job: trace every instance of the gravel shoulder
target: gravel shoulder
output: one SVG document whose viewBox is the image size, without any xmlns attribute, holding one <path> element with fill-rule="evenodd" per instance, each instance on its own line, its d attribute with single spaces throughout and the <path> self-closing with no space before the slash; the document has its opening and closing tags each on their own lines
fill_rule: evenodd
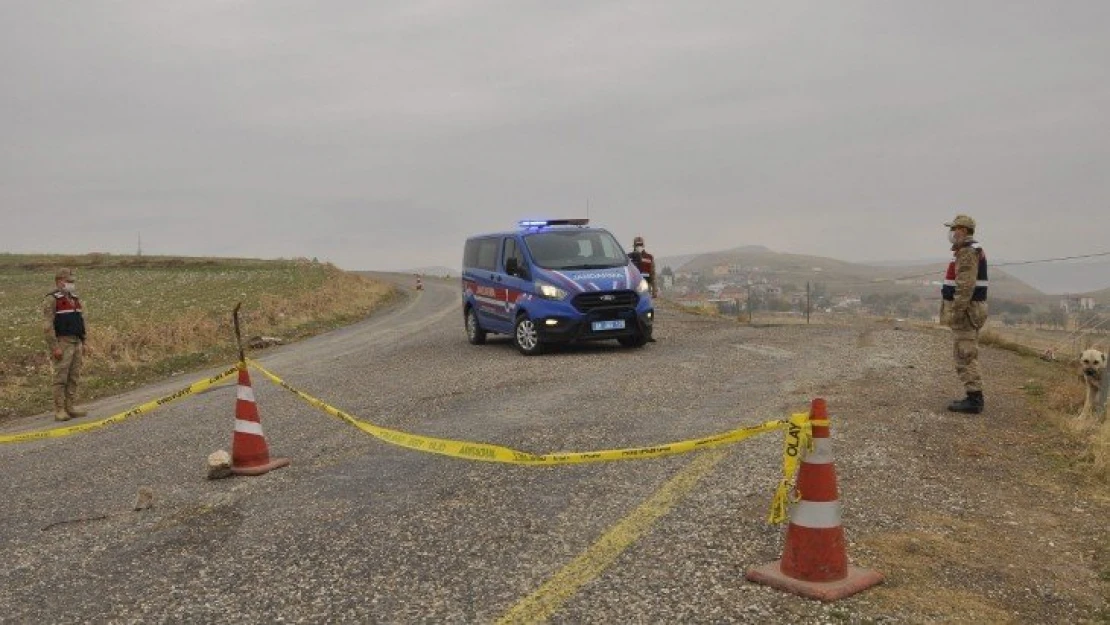
<svg viewBox="0 0 1110 625">
<path fill-rule="evenodd" d="M 861 618 L 889 616 L 910 622 L 1106 622 L 1110 580 L 1110 548 L 1106 526 L 1110 504 L 1108 484 L 1090 477 L 1087 440 L 1092 431 L 1047 408 L 1039 398 L 1072 377 L 1065 366 L 990 348 L 982 350 L 988 411 L 978 416 L 954 415 L 943 410 L 948 400 L 961 394 L 951 362 L 951 340 L 944 329 L 901 331 L 877 324 L 859 329 L 854 372 L 828 388 L 813 391 L 827 396 L 837 415 L 837 466 L 846 507 L 845 526 L 852 544 L 848 555 L 886 574 L 888 582 L 858 599 Z"/>
<path fill-rule="evenodd" d="M 886 584 L 829 606 L 744 582 L 743 572 L 780 556 L 783 530 L 765 523 L 781 460 L 781 439 L 768 435 L 731 446 L 719 464 L 634 543 L 557 607 L 550 620 L 557 623 L 648 622 L 764 623 L 1105 622 L 1110 561 L 1104 529 L 1110 506 L 1106 485 L 1085 477 L 1081 433 L 1069 431 L 1027 394 L 1030 378 L 1050 383 L 1061 375 L 1051 364 L 985 348 L 988 412 L 978 417 L 951 415 L 943 407 L 957 390 L 946 333 L 878 324 L 755 327 L 664 309 L 656 342 L 636 351 L 603 344 L 566 349 L 540 358 L 522 358 L 504 338 L 478 348 L 465 343 L 456 283 L 428 281 L 426 289 L 379 317 L 336 333 L 260 355 L 260 361 L 297 387 L 378 425 L 429 435 L 496 443 L 531 452 L 578 451 L 660 444 L 784 417 L 819 396 L 828 400 L 850 559 L 887 575 Z M 0 558 L 0 606 L 7 622 L 492 622 L 543 584 L 691 462 L 689 457 L 551 468 L 530 468 L 461 461 L 388 446 L 322 413 L 255 374 L 254 386 L 272 455 L 292 457 L 293 465 L 262 477 L 209 482 L 203 479 L 204 456 L 230 443 L 234 387 L 224 387 L 97 433 L 0 448 Z M 155 491 L 155 507 L 132 513 L 130 503 L 141 486 Z"/>
</svg>

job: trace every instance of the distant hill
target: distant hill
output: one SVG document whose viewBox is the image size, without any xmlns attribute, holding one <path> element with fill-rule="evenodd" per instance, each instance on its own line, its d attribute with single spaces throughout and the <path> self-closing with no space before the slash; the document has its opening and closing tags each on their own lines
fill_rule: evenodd
<svg viewBox="0 0 1110 625">
<path fill-rule="evenodd" d="M 1004 270 L 1046 293 L 1057 294 L 1085 294 L 1092 295 L 1101 302 L 1110 303 L 1106 293 L 1110 290 L 1110 260 L 1087 261 L 1066 261 L 1020 265 L 1005 266 Z M 1102 292 L 1101 300 L 1095 292 Z"/>
<path fill-rule="evenodd" d="M 657 266 L 661 268 L 670 266 L 673 270 L 677 270 L 694 260 L 706 255 L 706 253 L 696 254 L 690 254 L 661 257 L 656 257 Z M 771 250 L 763 246 L 755 245 L 746 245 L 726 251 L 729 253 L 773 253 Z"/>
<path fill-rule="evenodd" d="M 992 265 L 1006 272 L 1045 294 L 1092 295 L 1095 291 L 1110 289 L 1110 259 L 1040 262 L 1024 264 L 1028 261 L 1014 261 L 995 255 L 991 258 Z M 893 267 L 924 266 L 942 262 L 942 258 L 901 261 L 869 261 L 862 264 L 880 267 Z"/>
<path fill-rule="evenodd" d="M 941 280 L 947 261 L 926 264 L 903 266 L 878 266 L 841 261 L 825 257 L 776 252 L 761 246 L 744 246 L 728 250 L 694 255 L 685 263 L 671 267 L 677 272 L 697 272 L 709 276 L 715 266 L 724 264 L 739 265 L 742 271 L 752 271 L 755 275 L 774 279 L 781 284 L 792 284 L 801 288 L 807 282 L 821 282 L 832 292 L 865 294 L 869 293 L 911 290 L 926 296 L 935 295 L 938 286 L 934 282 Z M 1045 302 L 1053 298 L 1003 270 L 997 269 L 991 272 L 991 296 L 1030 303 Z"/>
<path fill-rule="evenodd" d="M 687 254 L 665 257 L 656 257 L 656 263 L 660 270 L 665 267 L 669 267 L 673 270 L 677 270 L 684 265 L 698 256 L 698 254 Z"/>
<path fill-rule="evenodd" d="M 1104 305 L 1110 304 L 1110 288 L 1108 288 L 1097 291 L 1088 292 L 1080 295 L 1094 298 L 1098 302 Z"/>
</svg>

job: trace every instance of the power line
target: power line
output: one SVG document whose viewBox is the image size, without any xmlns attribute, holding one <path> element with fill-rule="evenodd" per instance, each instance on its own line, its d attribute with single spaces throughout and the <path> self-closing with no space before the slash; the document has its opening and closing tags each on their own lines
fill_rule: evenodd
<svg viewBox="0 0 1110 625">
<path fill-rule="evenodd" d="M 1110 252 L 1101 252 L 1101 253 L 1064 257 L 1024 261 L 1018 261 L 1003 263 L 996 263 L 993 265 L 997 267 L 1008 266 L 1023 265 L 1072 260 L 1110 256 Z"/>
<path fill-rule="evenodd" d="M 1073 256 L 999 263 L 992 263 L 991 267 L 1002 267 L 1037 264 L 1102 257 L 1110 256 L 1110 251 L 1097 253 Z M 831 283 L 846 286 L 872 284 L 881 284 L 891 282 L 896 282 L 902 280 L 911 280 L 936 276 L 936 272 L 932 271 L 927 273 L 889 278 L 879 278 L 867 280 L 828 281 Z"/>
</svg>

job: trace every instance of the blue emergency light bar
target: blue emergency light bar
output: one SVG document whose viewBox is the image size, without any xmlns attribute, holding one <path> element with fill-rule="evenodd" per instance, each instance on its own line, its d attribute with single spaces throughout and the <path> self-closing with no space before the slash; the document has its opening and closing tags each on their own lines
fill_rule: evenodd
<svg viewBox="0 0 1110 625">
<path fill-rule="evenodd" d="M 536 220 L 522 220 L 517 223 L 520 228 L 541 228 L 551 226 L 569 225 L 584 226 L 589 223 L 589 218 L 579 218 L 575 219 L 558 219 Z"/>
</svg>

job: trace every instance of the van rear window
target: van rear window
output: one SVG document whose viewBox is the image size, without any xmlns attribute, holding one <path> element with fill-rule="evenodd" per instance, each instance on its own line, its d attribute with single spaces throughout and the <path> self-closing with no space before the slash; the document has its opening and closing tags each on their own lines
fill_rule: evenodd
<svg viewBox="0 0 1110 625">
<path fill-rule="evenodd" d="M 499 244 L 499 238 L 493 237 L 470 239 L 465 243 L 463 264 L 465 268 L 479 269 L 493 271 L 497 271 L 497 260 Z"/>
</svg>

